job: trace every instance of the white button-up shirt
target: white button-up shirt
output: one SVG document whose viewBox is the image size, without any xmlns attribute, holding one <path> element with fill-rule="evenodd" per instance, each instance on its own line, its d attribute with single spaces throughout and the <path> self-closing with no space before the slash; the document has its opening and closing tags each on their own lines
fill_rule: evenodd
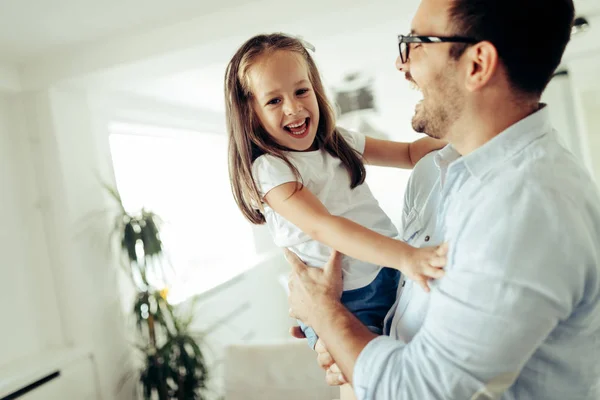
<svg viewBox="0 0 600 400">
<path fill-rule="evenodd" d="M 548 106 L 510 127 L 470 155 L 460 158 L 450 145 L 435 155 L 422 160 L 423 168 L 416 166 L 407 197 L 404 239 L 416 246 L 448 242 L 450 247 L 446 276 L 432 284 L 433 290 L 428 296 L 408 280 L 392 313 L 390 337 L 382 336 L 370 342 L 360 354 L 354 370 L 354 386 L 359 400 L 492 399 L 518 399 L 571 400 L 600 398 L 600 198 L 596 186 L 574 157 L 561 146 L 549 121 Z"/>
</svg>

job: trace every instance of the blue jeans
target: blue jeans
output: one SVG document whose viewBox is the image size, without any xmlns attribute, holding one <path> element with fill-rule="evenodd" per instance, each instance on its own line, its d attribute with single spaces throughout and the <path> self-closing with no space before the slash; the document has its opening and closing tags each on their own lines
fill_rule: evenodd
<svg viewBox="0 0 600 400">
<path fill-rule="evenodd" d="M 380 271 L 375 279 L 367 286 L 360 288 L 343 292 L 341 299 L 342 304 L 373 332 L 377 334 L 383 334 L 383 323 L 386 315 L 395 302 L 400 275 L 399 271 L 390 268 L 384 267 Z M 314 330 L 300 321 L 298 321 L 308 341 L 308 345 L 314 350 L 318 337 Z"/>
</svg>

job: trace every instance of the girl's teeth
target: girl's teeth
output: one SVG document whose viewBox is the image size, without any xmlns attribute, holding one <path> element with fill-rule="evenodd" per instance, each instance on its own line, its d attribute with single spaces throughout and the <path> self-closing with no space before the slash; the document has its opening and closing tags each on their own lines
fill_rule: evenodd
<svg viewBox="0 0 600 400">
<path fill-rule="evenodd" d="M 305 133 L 306 131 L 306 129 L 301 130 L 303 131 L 297 132 L 292 132 L 292 134 L 297 135 L 301 135 Z"/>
<path fill-rule="evenodd" d="M 306 123 L 307 121 L 307 119 L 304 120 L 296 124 L 290 124 L 285 127 L 289 128 L 296 128 L 300 127 Z"/>
<path fill-rule="evenodd" d="M 286 126 L 287 130 L 293 135 L 296 136 L 300 136 L 306 133 L 308 127 L 307 124 L 307 119 L 306 119 L 301 122 L 296 124 L 290 124 Z M 302 130 L 297 130 L 300 129 Z"/>
</svg>

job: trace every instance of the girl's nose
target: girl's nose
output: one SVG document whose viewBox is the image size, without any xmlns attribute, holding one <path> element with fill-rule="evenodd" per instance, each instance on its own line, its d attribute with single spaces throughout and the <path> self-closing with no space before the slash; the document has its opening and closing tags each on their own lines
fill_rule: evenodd
<svg viewBox="0 0 600 400">
<path fill-rule="evenodd" d="M 302 110 L 302 106 L 300 102 L 298 101 L 292 100 L 287 102 L 286 103 L 286 107 L 285 111 L 287 115 L 293 115 L 297 114 Z"/>
</svg>

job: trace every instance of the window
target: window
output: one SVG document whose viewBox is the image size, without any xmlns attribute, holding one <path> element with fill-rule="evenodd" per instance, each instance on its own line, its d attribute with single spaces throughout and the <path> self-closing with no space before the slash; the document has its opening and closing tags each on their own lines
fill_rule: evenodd
<svg viewBox="0 0 600 400">
<path fill-rule="evenodd" d="M 126 211 L 136 212 L 144 208 L 158 214 L 164 222 L 161 231 L 161 238 L 176 275 L 169 292 L 169 301 L 177 303 L 192 295 L 205 291 L 222 283 L 251 267 L 256 256 L 251 224 L 246 221 L 237 207 L 231 193 L 227 165 L 227 139 L 225 134 L 206 133 L 118 122 L 110 125 L 110 145 L 117 185 Z"/>
</svg>

